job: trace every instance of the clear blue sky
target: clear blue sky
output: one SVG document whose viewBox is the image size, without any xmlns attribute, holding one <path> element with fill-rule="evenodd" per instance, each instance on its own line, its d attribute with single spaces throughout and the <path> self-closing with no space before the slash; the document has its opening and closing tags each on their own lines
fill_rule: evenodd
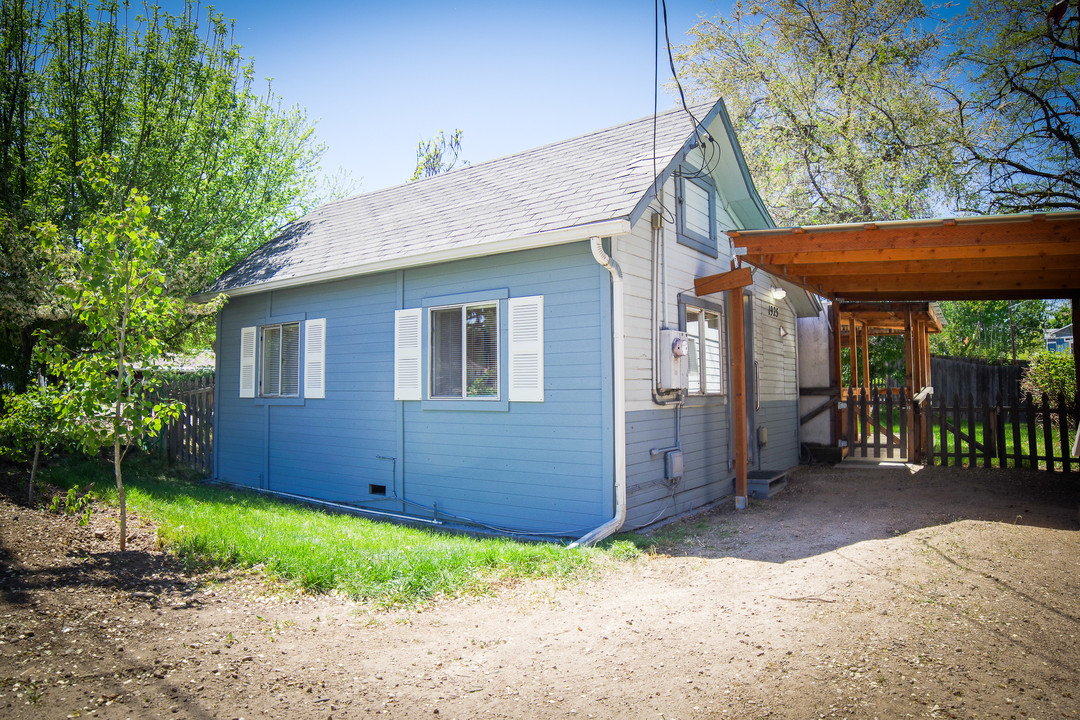
<svg viewBox="0 0 1080 720">
<path fill-rule="evenodd" d="M 364 192 L 405 182 L 414 169 L 416 144 L 440 131 L 464 130 L 463 158 L 476 163 L 648 115 L 653 109 L 653 0 L 447 1 L 328 2 L 321 0 L 218 0 L 213 6 L 235 22 L 235 39 L 255 61 L 256 78 L 273 78 L 273 88 L 286 104 L 303 106 L 317 123 L 318 138 L 328 146 L 323 171 L 332 175 L 340 165 L 359 181 Z M 712 16 L 729 8 L 730 0 L 667 0 L 672 44 L 679 45 L 700 16 Z M 673 107 L 675 98 L 661 91 L 660 109 Z M 671 74 L 661 65 L 661 84 L 666 84 Z"/>
</svg>

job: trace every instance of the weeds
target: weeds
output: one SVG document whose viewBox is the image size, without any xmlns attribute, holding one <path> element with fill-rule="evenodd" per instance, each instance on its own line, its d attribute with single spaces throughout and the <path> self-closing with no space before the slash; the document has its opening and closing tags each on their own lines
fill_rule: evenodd
<svg viewBox="0 0 1080 720">
<path fill-rule="evenodd" d="M 90 483 L 83 495 L 79 496 L 79 485 L 75 485 L 68 489 L 66 494 L 54 496 L 48 508 L 50 513 L 80 516 L 79 523 L 82 527 L 88 525 L 92 513 L 91 494 L 95 483 Z"/>
</svg>

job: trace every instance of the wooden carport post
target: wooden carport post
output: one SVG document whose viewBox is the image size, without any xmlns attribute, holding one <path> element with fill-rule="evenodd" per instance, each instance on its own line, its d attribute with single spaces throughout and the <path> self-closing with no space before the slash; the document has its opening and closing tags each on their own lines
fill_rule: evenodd
<svg viewBox="0 0 1080 720">
<path fill-rule="evenodd" d="M 727 292 L 731 331 L 732 376 L 731 381 L 733 435 L 734 439 L 735 496 L 736 509 L 745 509 L 748 504 L 747 465 L 748 460 L 747 441 L 745 345 L 743 288 L 753 283 L 752 272 L 749 267 L 740 267 L 727 272 L 696 278 L 694 282 L 695 294 L 700 297 L 714 293 Z"/>
<path fill-rule="evenodd" d="M 831 438 L 838 447 L 842 441 L 843 427 L 843 412 L 841 408 L 842 366 L 840 317 L 838 301 L 834 297 L 830 304 L 828 313 L 830 333 L 830 387 L 837 392 L 837 403 L 832 415 Z M 841 448 L 841 458 L 845 457 L 847 453 L 846 448 Z"/>
<path fill-rule="evenodd" d="M 908 398 L 907 415 L 908 439 L 907 457 L 909 463 L 918 462 L 920 453 L 918 440 L 921 436 L 921 432 L 915 423 L 914 397 L 917 393 L 914 387 L 915 379 L 914 362 L 915 354 L 913 345 L 914 340 L 912 311 L 908 310 L 904 315 L 904 340 L 906 393 Z M 923 421 L 921 414 L 919 422 Z"/>
<path fill-rule="evenodd" d="M 1080 294 L 1073 294 L 1071 298 L 1071 319 L 1074 337 L 1073 344 L 1074 367 L 1076 375 L 1076 386 L 1080 393 L 1080 346 L 1076 342 L 1076 330 L 1080 316 L 1080 309 L 1077 308 L 1080 303 Z M 1080 407 L 1076 410 L 1080 413 Z M 1077 432 L 1080 433 L 1080 427 Z"/>
<path fill-rule="evenodd" d="M 747 508 L 747 434 L 745 385 L 746 381 L 744 325 L 744 312 L 741 286 L 728 290 L 728 304 L 732 330 L 732 348 L 731 352 L 733 364 L 732 388 L 735 464 L 735 501 L 737 510 Z"/>
</svg>

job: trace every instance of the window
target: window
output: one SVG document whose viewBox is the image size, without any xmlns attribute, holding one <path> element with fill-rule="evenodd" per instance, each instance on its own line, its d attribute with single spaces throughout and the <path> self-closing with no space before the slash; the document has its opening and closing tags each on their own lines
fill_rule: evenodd
<svg viewBox="0 0 1080 720">
<path fill-rule="evenodd" d="M 544 402 L 544 296 L 509 297 L 506 290 L 425 299 L 422 307 L 395 310 L 395 329 L 394 400 L 422 401 L 424 409 L 435 410 L 459 409 L 506 410 L 509 402 Z"/>
<path fill-rule="evenodd" d="M 498 303 L 482 303 L 430 309 L 431 364 L 430 379 L 430 398 L 458 398 L 495 399 L 499 397 L 499 354 Z"/>
<path fill-rule="evenodd" d="M 721 395 L 725 393 L 723 366 L 722 329 L 722 315 L 718 312 L 687 306 L 686 311 L 686 330 L 688 338 L 688 354 L 689 366 L 688 389 L 691 394 Z"/>
<path fill-rule="evenodd" d="M 716 194 L 711 182 L 704 178 L 695 178 L 679 176 L 677 180 L 677 239 L 679 243 L 692 247 L 713 257 L 718 257 L 716 234 Z"/>
<path fill-rule="evenodd" d="M 266 397 L 299 397 L 300 322 L 264 326 L 261 328 L 260 367 L 260 395 Z"/>
<path fill-rule="evenodd" d="M 302 394 L 304 399 L 325 398 L 326 371 L 326 318 L 292 320 L 288 322 L 280 322 L 258 326 L 241 327 L 240 339 L 239 398 L 297 398 L 283 401 L 287 404 L 301 403 L 301 362 L 303 366 Z M 303 345 L 303 356 L 301 360 L 301 324 L 304 330 Z"/>
</svg>

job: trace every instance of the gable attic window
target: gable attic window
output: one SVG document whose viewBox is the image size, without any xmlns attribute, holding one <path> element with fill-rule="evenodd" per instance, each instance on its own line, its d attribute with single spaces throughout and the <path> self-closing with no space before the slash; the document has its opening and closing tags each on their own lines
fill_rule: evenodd
<svg viewBox="0 0 1080 720">
<path fill-rule="evenodd" d="M 677 203 L 677 239 L 679 243 L 693 248 L 712 257 L 718 257 L 716 230 L 717 204 L 715 188 L 706 177 L 691 177 L 679 175 L 677 179 L 676 193 Z"/>
</svg>

